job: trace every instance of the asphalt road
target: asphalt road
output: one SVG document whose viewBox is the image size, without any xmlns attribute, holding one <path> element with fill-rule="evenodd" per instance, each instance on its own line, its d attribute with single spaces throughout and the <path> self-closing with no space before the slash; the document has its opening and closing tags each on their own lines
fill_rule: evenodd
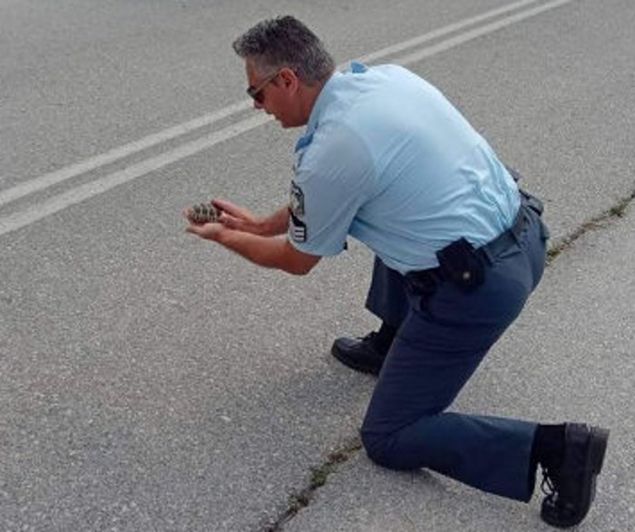
<svg viewBox="0 0 635 532">
<path fill-rule="evenodd" d="M 305 488 L 312 470 L 354 437 L 374 382 L 330 361 L 328 351 L 335 335 L 365 333 L 376 321 L 362 309 L 373 257 L 354 242 L 346 254 L 324 261 L 306 279 L 258 269 L 225 251 L 183 234 L 182 207 L 220 195 L 264 214 L 286 202 L 294 141 L 300 131 L 284 131 L 251 110 L 244 98 L 245 74 L 229 43 L 261 18 L 286 13 L 297 15 L 321 35 L 339 63 L 373 54 L 370 62 L 401 62 L 440 87 L 510 164 L 525 174 L 525 186 L 544 198 L 555 246 L 634 193 L 635 5 L 631 0 L 490 1 L 474 0 L 304 2 L 103 1 L 6 1 L 0 4 L 0 405 L 0 525 L 3 530 L 263 530 L 289 509 L 289 495 Z M 540 375 L 506 370 L 511 361 L 496 355 L 497 368 L 470 387 L 476 406 L 487 409 L 491 377 L 500 397 L 510 396 L 509 414 L 556 419 L 572 413 L 596 421 L 633 417 L 633 401 L 598 401 L 599 391 L 628 389 L 628 374 L 598 376 L 593 363 L 563 364 L 574 350 L 593 356 L 571 338 L 587 338 L 601 347 L 613 339 L 632 367 L 633 323 L 605 311 L 612 304 L 598 296 L 613 291 L 629 302 L 635 294 L 623 266 L 634 250 L 618 243 L 632 234 L 633 223 L 604 254 L 591 244 L 588 260 L 602 272 L 583 281 L 597 292 L 600 309 L 574 298 L 576 285 L 565 281 L 578 267 L 569 248 L 557 259 L 565 270 L 549 278 L 549 293 L 538 296 L 528 323 L 563 324 L 531 366 L 542 368 L 549 386 L 539 387 Z M 635 486 L 625 481 L 597 504 L 616 519 L 592 522 L 587 530 L 633 530 Z M 460 518 L 475 530 L 492 530 L 492 514 L 508 512 L 504 501 L 465 490 L 466 507 Z M 435 479 L 416 501 L 439 506 L 431 530 L 449 530 L 456 511 Z M 402 480 L 367 464 L 362 453 L 354 453 L 345 467 L 362 468 L 339 488 L 349 495 L 378 475 Z M 536 529 L 535 508 L 510 511 L 511 529 Z M 505 336 L 514 348 L 542 333 L 538 324 Z M 314 514 L 316 528 L 322 508 L 338 508 L 321 502 L 284 526 L 303 531 L 300 519 Z M 630 469 L 632 452 L 613 463 Z M 372 515 L 372 497 L 358 499 Z M 394 530 L 411 530 L 408 520 Z"/>
</svg>

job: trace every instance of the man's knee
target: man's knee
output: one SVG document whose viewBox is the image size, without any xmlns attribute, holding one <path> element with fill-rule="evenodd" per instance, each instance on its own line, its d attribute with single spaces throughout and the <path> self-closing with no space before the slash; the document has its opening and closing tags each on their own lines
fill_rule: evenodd
<svg viewBox="0 0 635 532">
<path fill-rule="evenodd" d="M 411 469 L 411 467 L 400 459 L 400 454 L 397 448 L 397 440 L 395 434 L 372 432 L 362 428 L 361 433 L 361 437 L 362 443 L 370 460 L 383 467 L 396 470 Z"/>
<path fill-rule="evenodd" d="M 385 458 L 387 454 L 386 449 L 388 446 L 388 436 L 371 432 L 370 432 L 362 428 L 361 433 L 361 440 L 368 457 L 374 462 L 384 467 L 389 467 Z"/>
</svg>

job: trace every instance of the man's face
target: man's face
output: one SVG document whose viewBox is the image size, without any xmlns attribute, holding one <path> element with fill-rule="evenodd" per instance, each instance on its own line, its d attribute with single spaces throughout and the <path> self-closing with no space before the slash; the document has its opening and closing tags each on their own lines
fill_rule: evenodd
<svg viewBox="0 0 635 532">
<path fill-rule="evenodd" d="M 277 72 L 259 72 L 250 59 L 246 59 L 245 64 L 247 77 L 250 88 L 259 89 L 253 96 L 255 109 L 262 109 L 268 114 L 272 114 L 281 124 L 283 128 L 296 127 L 304 124 L 298 119 L 296 111 L 298 107 L 298 94 L 297 87 L 298 81 L 293 72 L 288 69 L 283 69 Z"/>
</svg>

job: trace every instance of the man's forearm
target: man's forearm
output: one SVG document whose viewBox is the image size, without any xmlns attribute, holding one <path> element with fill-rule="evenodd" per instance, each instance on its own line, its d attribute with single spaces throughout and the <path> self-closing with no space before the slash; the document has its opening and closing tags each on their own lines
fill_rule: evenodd
<svg viewBox="0 0 635 532">
<path fill-rule="evenodd" d="M 289 215 L 288 205 L 286 205 L 262 221 L 262 229 L 261 236 L 269 237 L 284 234 L 288 231 Z"/>
<path fill-rule="evenodd" d="M 293 270 L 292 265 L 286 263 L 284 250 L 285 252 L 286 241 L 284 238 L 268 237 L 234 230 L 226 229 L 218 237 L 217 242 L 252 262 L 263 267 L 280 269 L 292 273 L 298 273 Z"/>
</svg>

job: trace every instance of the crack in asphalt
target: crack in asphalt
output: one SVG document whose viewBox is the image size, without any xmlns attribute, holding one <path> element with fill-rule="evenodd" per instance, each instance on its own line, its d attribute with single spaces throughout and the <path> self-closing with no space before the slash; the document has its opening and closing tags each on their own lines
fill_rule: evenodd
<svg viewBox="0 0 635 532">
<path fill-rule="evenodd" d="M 339 469 L 341 465 L 349 461 L 362 447 L 361 440 L 357 437 L 352 439 L 343 447 L 328 454 L 326 461 L 319 466 L 310 468 L 311 476 L 308 485 L 300 490 L 292 493 L 289 497 L 289 503 L 287 509 L 282 512 L 276 521 L 265 526 L 261 531 L 266 532 L 281 532 L 284 526 L 294 518 L 300 510 L 310 505 L 317 490 L 326 484 L 329 476 Z M 626 210 L 635 198 L 635 188 L 631 193 L 621 199 L 614 205 L 607 210 L 584 223 L 570 234 L 549 248 L 547 255 L 546 266 L 549 266 L 568 249 L 572 248 L 576 241 L 588 232 L 608 227 L 608 226 L 624 216 Z"/>
<path fill-rule="evenodd" d="M 588 232 L 606 227 L 613 223 L 618 219 L 623 217 L 627 208 L 635 198 L 635 189 L 629 194 L 622 198 L 615 204 L 606 211 L 584 223 L 569 235 L 561 239 L 557 243 L 550 247 L 547 253 L 547 258 L 546 265 L 549 266 L 565 251 L 571 248 L 577 240 Z"/>
<path fill-rule="evenodd" d="M 362 448 L 361 440 L 357 437 L 353 438 L 342 447 L 328 454 L 326 461 L 319 466 L 310 468 L 311 472 L 310 480 L 308 485 L 299 491 L 293 492 L 289 497 L 289 504 L 286 510 L 280 515 L 276 521 L 264 527 L 263 532 L 280 532 L 283 526 L 293 519 L 299 511 L 308 506 L 313 498 L 316 491 L 326 483 L 328 476 L 337 470 L 341 464 L 345 463 Z"/>
</svg>

